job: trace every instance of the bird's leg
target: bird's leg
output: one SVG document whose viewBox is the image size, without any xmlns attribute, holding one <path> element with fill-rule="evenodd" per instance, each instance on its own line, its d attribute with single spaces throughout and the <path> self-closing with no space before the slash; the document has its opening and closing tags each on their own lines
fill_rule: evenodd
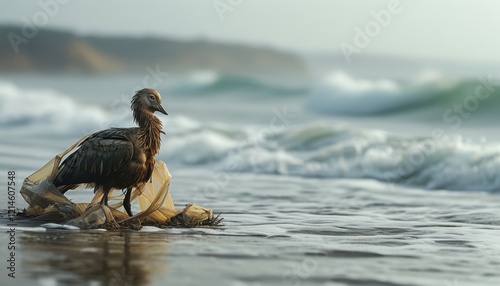
<svg viewBox="0 0 500 286">
<path fill-rule="evenodd" d="M 111 188 L 103 186 L 103 197 L 102 197 L 100 205 L 105 215 L 106 220 L 106 224 L 107 223 L 113 226 L 113 228 L 117 227 L 118 226 L 113 215 L 111 210 L 108 206 L 108 197 L 109 193 L 111 190 Z"/>
<path fill-rule="evenodd" d="M 105 188 L 103 191 L 103 196 L 101 200 L 101 205 L 108 206 L 108 194 L 110 190 L 109 188 Z"/>
<path fill-rule="evenodd" d="M 130 186 L 129 188 L 127 188 L 124 200 L 123 201 L 123 205 L 126 211 L 129 216 L 130 217 L 134 216 L 133 215 L 131 211 L 131 203 L 130 201 L 132 189 Z"/>
</svg>

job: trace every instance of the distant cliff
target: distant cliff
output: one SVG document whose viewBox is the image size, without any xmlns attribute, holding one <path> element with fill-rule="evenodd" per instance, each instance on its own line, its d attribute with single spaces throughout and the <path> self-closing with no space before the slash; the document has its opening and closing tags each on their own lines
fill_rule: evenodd
<svg viewBox="0 0 500 286">
<path fill-rule="evenodd" d="M 59 73 L 63 72 L 84 73 L 127 73 L 144 72 L 145 67 L 149 66 L 154 68 L 159 64 L 162 71 L 175 72 L 188 72 L 194 70 L 212 70 L 226 72 L 259 73 L 276 73 L 299 74 L 307 72 L 305 65 L 300 57 L 291 53 L 274 49 L 241 45 L 216 43 L 205 41 L 184 41 L 146 37 L 141 38 L 123 37 L 79 36 L 69 32 L 50 30 L 40 30 L 31 38 L 23 37 L 21 27 L 11 26 L 0 26 L 0 72 L 44 72 Z M 12 42 L 17 40 L 23 43 L 18 42 L 18 53 L 13 47 Z"/>
</svg>

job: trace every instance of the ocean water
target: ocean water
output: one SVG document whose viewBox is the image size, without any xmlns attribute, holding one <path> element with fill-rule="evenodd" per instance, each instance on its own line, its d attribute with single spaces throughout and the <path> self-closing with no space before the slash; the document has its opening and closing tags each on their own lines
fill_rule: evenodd
<svg viewBox="0 0 500 286">
<path fill-rule="evenodd" d="M 435 72 L 426 72 L 407 80 L 360 79 L 341 71 L 333 71 L 314 78 L 221 74 L 207 72 L 170 76 L 153 83 L 163 96 L 163 104 L 169 116 L 159 115 L 164 124 L 165 133 L 158 158 L 166 162 L 173 177 L 170 190 L 177 206 L 192 202 L 212 209 L 224 218 L 223 228 L 161 229 L 146 227 L 137 232 L 54 230 L 20 222 L 16 230 L 16 279 L 8 277 L 7 261 L 0 269 L 7 285 L 191 285 L 201 283 L 219 285 L 500 285 L 500 175 L 500 138 L 496 129 L 499 122 L 500 86 L 495 78 L 487 76 L 464 80 L 446 78 Z M 7 189 L 7 171 L 15 171 L 17 187 L 31 173 L 86 134 L 113 126 L 133 126 L 129 104 L 132 93 L 142 85 L 144 76 L 76 76 L 4 75 L 0 80 L 0 157 L 1 184 Z M 2 247 L 0 253 L 4 262 L 9 258 L 6 214 L 4 210 L 0 221 Z M 83 190 L 68 193 L 74 201 L 88 201 L 93 193 Z M 7 193 L 0 197 L 0 209 L 7 209 Z M 27 205 L 19 194 L 16 199 L 17 209 Z"/>
</svg>

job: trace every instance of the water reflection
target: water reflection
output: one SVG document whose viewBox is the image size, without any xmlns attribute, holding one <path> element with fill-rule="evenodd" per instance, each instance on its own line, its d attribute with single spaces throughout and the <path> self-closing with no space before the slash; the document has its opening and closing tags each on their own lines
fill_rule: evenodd
<svg viewBox="0 0 500 286">
<path fill-rule="evenodd" d="M 23 232 L 20 241 L 24 253 L 29 253 L 29 256 L 23 257 L 21 266 L 24 272 L 31 278 L 44 284 L 57 285 L 108 285 L 112 286 L 131 285 L 146 285 L 150 284 L 154 275 L 165 274 L 167 270 L 168 238 L 163 234 L 120 232 L 60 232 L 51 231 L 42 233 Z"/>
</svg>

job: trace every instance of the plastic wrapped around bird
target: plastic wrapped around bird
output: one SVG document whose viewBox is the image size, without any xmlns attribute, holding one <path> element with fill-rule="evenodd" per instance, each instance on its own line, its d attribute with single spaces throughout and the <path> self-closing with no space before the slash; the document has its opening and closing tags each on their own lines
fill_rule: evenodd
<svg viewBox="0 0 500 286">
<path fill-rule="evenodd" d="M 182 209 L 175 209 L 169 190 L 171 176 L 166 165 L 162 161 L 156 160 L 154 170 L 151 178 L 145 185 L 133 189 L 131 196 L 131 201 L 137 200 L 141 212 L 129 217 L 126 213 L 119 210 L 123 203 L 121 196 L 110 196 L 110 202 L 109 207 L 98 204 L 103 194 L 102 189 L 98 190 L 90 203 L 74 203 L 65 196 L 51 183 L 58 170 L 61 159 L 66 155 L 71 152 L 83 141 L 89 136 L 85 136 L 65 151 L 59 154 L 37 171 L 25 179 L 20 193 L 29 205 L 23 214 L 29 217 L 34 217 L 40 221 L 59 223 L 75 226 L 84 229 L 89 229 L 101 227 L 108 228 L 131 228 L 138 229 L 141 225 L 170 226 L 181 226 L 190 227 L 206 225 L 211 226 L 218 225 L 222 219 L 214 217 L 211 210 L 191 203 Z M 112 203 L 115 199 L 118 203 Z"/>
</svg>

